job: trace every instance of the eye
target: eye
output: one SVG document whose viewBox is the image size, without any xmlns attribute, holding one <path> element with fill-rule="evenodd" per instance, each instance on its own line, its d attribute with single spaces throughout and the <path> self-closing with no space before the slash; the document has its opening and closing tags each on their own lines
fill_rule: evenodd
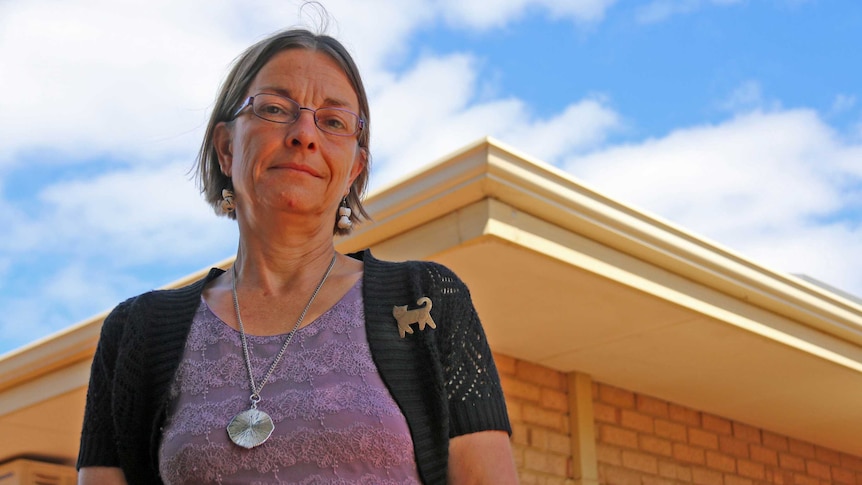
<svg viewBox="0 0 862 485">
<path fill-rule="evenodd" d="M 284 106 L 277 103 L 270 102 L 262 104 L 259 110 L 262 114 L 268 114 L 275 115 L 284 114 L 287 112 Z"/>
<path fill-rule="evenodd" d="M 322 129 L 339 134 L 344 133 L 350 133 L 353 129 L 355 123 L 351 121 L 352 114 L 341 110 L 333 109 L 322 109 L 317 111 L 318 119 L 318 123 Z"/>
<path fill-rule="evenodd" d="M 298 109 L 292 101 L 281 96 L 261 94 L 254 98 L 254 109 L 256 114 L 262 118 L 271 121 L 283 123 L 288 123 L 294 121 L 298 115 Z"/>
</svg>

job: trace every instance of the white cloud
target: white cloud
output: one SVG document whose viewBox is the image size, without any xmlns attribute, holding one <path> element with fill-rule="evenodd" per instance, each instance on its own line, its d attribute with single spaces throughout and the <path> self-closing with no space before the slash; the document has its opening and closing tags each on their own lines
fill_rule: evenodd
<svg viewBox="0 0 862 485">
<path fill-rule="evenodd" d="M 71 181 L 48 186 L 38 196 L 44 206 L 40 217 L 28 226 L 33 233 L 22 239 L 27 241 L 26 245 L 12 246 L 13 250 L 45 251 L 83 256 L 95 254 L 113 254 L 118 258 L 111 266 L 120 267 L 158 260 L 163 262 L 180 261 L 190 256 L 225 248 L 223 238 L 230 238 L 230 248 L 235 238 L 231 237 L 233 223 L 226 220 L 220 224 L 212 211 L 202 200 L 193 184 L 186 175 L 189 165 L 180 162 L 165 165 L 159 168 L 139 167 L 134 169 L 110 172 L 92 179 Z M 66 247 L 55 247 L 58 242 Z"/>
<path fill-rule="evenodd" d="M 742 83 L 738 86 L 723 100 L 718 103 L 719 109 L 733 113 L 743 113 L 755 110 L 774 110 L 780 108 L 780 104 L 776 101 L 768 101 L 765 97 L 760 82 L 755 80 L 749 80 Z"/>
<path fill-rule="evenodd" d="M 638 8 L 636 12 L 636 20 L 641 23 L 648 24 L 664 21 L 673 16 L 677 15 L 690 13 L 708 5 L 727 6 L 742 3 L 746 0 L 654 0 L 649 3 Z"/>
<path fill-rule="evenodd" d="M 15 209 L 0 216 L 0 222 L 9 230 L 0 242 L 0 271 L 2 275 L 0 304 L 4 309 L 4 318 L 0 320 L 0 332 L 5 336 L 0 354 L 11 345 L 19 345 L 107 309 L 128 296 L 165 284 L 171 280 L 229 256 L 236 248 L 235 222 L 227 220 L 217 221 L 211 209 L 202 202 L 194 185 L 186 176 L 187 164 L 179 161 L 152 168 L 144 166 L 110 172 L 88 179 L 80 179 L 49 185 L 30 201 L 28 211 Z M 157 268 L 155 279 L 150 269 Z"/>
<path fill-rule="evenodd" d="M 371 97 L 374 108 L 374 174 L 371 181 L 378 187 L 414 171 L 464 145 L 490 135 L 550 162 L 558 160 L 560 156 L 590 149 L 602 143 L 609 133 L 620 128 L 620 117 L 598 97 L 585 99 L 563 108 L 562 112 L 546 119 L 536 117 L 522 101 L 513 98 L 484 100 L 479 99 L 482 88 L 476 77 L 476 60 L 469 55 L 457 54 L 439 58 L 423 58 L 413 69 L 401 76 L 393 76 L 378 85 Z"/>
<path fill-rule="evenodd" d="M 550 0 L 500 0 L 490 3 L 484 0 L 442 0 L 441 3 L 444 16 L 449 23 L 456 26 L 481 29 L 486 29 L 503 26 L 522 15 L 531 7 L 541 7 L 547 9 L 553 17 L 569 19 L 579 23 L 595 22 L 602 19 L 606 10 L 614 4 L 617 0 L 572 0 L 568 1 Z"/>
<path fill-rule="evenodd" d="M 0 130 L 6 135 L 0 147 L 0 164 L 7 163 L 21 148 L 49 145 L 54 149 L 82 156 L 91 153 L 117 153 L 144 156 L 178 150 L 188 152 L 189 139 L 182 135 L 200 127 L 225 67 L 240 48 L 227 34 L 213 35 L 204 32 L 230 32 L 226 25 L 231 13 L 224 10 L 220 19 L 205 13 L 212 10 L 207 2 L 185 3 L 158 1 L 146 3 L 89 1 L 64 2 L 38 0 L 30 2 L 6 2 L 0 15 L 0 55 L 6 72 L 15 74 L 0 76 L 0 91 L 15 94 L 0 98 L 0 112 L 15 114 L 0 120 Z"/>
<path fill-rule="evenodd" d="M 837 94 L 834 99 L 831 108 L 831 113 L 834 114 L 842 113 L 851 110 L 856 104 L 857 99 L 855 95 L 841 94 Z"/>
<path fill-rule="evenodd" d="M 862 264 L 858 246 L 862 229 L 841 211 L 851 210 L 862 211 L 862 202 L 856 194 L 862 181 L 858 160 L 862 159 L 862 145 L 846 143 L 811 110 L 790 110 L 770 113 L 752 112 L 713 126 L 703 126 L 678 130 L 663 138 L 602 150 L 587 156 L 571 158 L 565 166 L 568 170 L 619 200 L 639 206 L 734 249 L 754 260 L 783 271 L 805 273 L 856 294 L 862 294 Z"/>
</svg>

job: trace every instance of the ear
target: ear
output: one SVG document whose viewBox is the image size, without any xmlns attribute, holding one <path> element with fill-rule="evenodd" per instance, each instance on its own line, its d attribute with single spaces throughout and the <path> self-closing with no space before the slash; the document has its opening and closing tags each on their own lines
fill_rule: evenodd
<svg viewBox="0 0 862 485">
<path fill-rule="evenodd" d="M 215 127 L 213 135 L 213 142 L 218 158 L 220 168 L 223 174 L 229 177 L 231 176 L 232 158 L 232 131 L 230 126 L 225 122 L 220 122 Z"/>
<path fill-rule="evenodd" d="M 360 147 L 358 150 L 353 162 L 350 173 L 347 193 L 344 194 L 345 198 L 349 193 L 350 189 L 358 176 L 360 175 L 367 165 L 367 159 L 368 153 L 366 148 Z"/>
</svg>

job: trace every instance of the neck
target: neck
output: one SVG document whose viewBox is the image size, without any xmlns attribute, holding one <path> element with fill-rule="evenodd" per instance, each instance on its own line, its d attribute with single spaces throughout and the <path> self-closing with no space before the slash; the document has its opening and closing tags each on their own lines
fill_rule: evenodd
<svg viewBox="0 0 862 485">
<path fill-rule="evenodd" d="M 335 252 L 331 224 L 325 228 L 321 226 L 304 230 L 299 226 L 279 221 L 264 223 L 259 222 L 253 226 L 239 222 L 240 238 L 235 265 L 242 286 L 257 288 L 265 294 L 276 294 L 288 292 L 297 287 L 303 287 L 317 282 L 329 264 Z"/>
</svg>

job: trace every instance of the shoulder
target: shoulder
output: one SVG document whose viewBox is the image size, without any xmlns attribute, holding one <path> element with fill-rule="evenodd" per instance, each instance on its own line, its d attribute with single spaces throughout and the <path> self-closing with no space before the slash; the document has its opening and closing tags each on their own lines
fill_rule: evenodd
<svg viewBox="0 0 862 485">
<path fill-rule="evenodd" d="M 411 260 L 396 262 L 377 259 L 371 254 L 370 250 L 367 249 L 361 252 L 349 254 L 351 256 L 364 262 L 366 277 L 391 279 L 395 278 L 408 279 L 414 282 L 435 286 L 439 285 L 455 287 L 466 289 L 464 282 L 449 268 L 442 264 L 431 261 Z"/>
</svg>

